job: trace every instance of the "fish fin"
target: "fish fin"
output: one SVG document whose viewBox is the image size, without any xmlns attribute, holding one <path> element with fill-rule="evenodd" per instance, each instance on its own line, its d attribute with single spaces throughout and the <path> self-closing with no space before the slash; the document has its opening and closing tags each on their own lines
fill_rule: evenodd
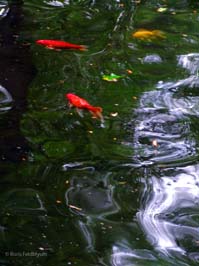
<svg viewBox="0 0 199 266">
<path fill-rule="evenodd" d="M 152 31 L 154 35 L 155 36 L 156 36 L 163 39 L 167 37 L 166 36 L 164 32 L 160 30 L 154 30 Z"/>
<path fill-rule="evenodd" d="M 103 109 L 100 107 L 93 107 L 91 108 L 93 109 L 89 110 L 92 114 L 93 116 L 101 120 L 101 123 L 104 123 L 104 118 L 102 114 Z"/>
<path fill-rule="evenodd" d="M 44 47 L 47 49 L 55 50 L 54 49 L 54 47 L 50 45 Z"/>
<path fill-rule="evenodd" d="M 71 108 L 73 107 L 73 104 L 69 102 L 68 103 L 68 107 Z"/>
<path fill-rule="evenodd" d="M 100 122 L 102 123 L 100 124 L 101 128 L 105 128 L 105 125 L 104 120 Z"/>
<path fill-rule="evenodd" d="M 87 51 L 88 50 L 88 46 L 84 45 L 80 45 L 80 49 L 78 50 L 83 51 Z"/>
<path fill-rule="evenodd" d="M 78 108 L 76 108 L 76 112 L 77 112 L 79 116 L 83 118 L 84 117 L 83 110 Z"/>
<path fill-rule="evenodd" d="M 44 48 L 51 50 L 59 51 L 60 53 L 61 49 L 56 48 L 50 45 L 48 46 L 47 46 Z"/>
</svg>

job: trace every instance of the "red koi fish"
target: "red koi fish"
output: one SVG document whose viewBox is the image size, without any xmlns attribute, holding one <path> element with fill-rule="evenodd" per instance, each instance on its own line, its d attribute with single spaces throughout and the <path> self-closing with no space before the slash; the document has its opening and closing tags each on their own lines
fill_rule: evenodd
<svg viewBox="0 0 199 266">
<path fill-rule="evenodd" d="M 88 48 L 84 45 L 80 45 L 74 44 L 68 42 L 57 40 L 37 40 L 36 42 L 37 44 L 45 46 L 46 48 L 53 49 L 70 49 L 75 50 L 86 51 L 87 49 Z"/>
<path fill-rule="evenodd" d="M 83 109 L 87 110 L 92 113 L 94 117 L 99 118 L 102 122 L 104 121 L 103 117 L 102 112 L 103 111 L 101 107 L 95 107 L 88 103 L 85 99 L 81 98 L 78 96 L 72 93 L 69 93 L 65 95 L 66 98 L 69 102 L 69 106 L 72 107 L 76 107 L 77 112 L 81 115 L 81 114 L 80 110 L 84 110 Z"/>
</svg>

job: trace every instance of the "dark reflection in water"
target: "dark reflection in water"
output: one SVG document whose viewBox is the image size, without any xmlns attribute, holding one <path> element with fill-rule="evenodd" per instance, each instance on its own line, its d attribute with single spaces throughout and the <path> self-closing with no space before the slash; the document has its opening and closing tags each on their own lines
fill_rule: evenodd
<svg viewBox="0 0 199 266">
<path fill-rule="evenodd" d="M 1 127 L 0 140 L 0 160 L 16 161 L 25 160 L 28 152 L 28 143 L 21 133 L 19 127 L 21 115 L 23 114 L 26 106 L 26 100 L 28 87 L 35 74 L 35 70 L 31 61 L 31 57 L 29 47 L 18 43 L 17 38 L 19 33 L 22 17 L 22 7 L 23 1 L 10 1 L 10 5 L 2 7 L 2 11 L 3 17 L 0 22 L 0 81 L 0 112 L 1 116 L 0 123 Z"/>
<path fill-rule="evenodd" d="M 80 233 L 85 241 L 87 251 L 95 251 L 97 243 L 96 242 L 96 235 L 94 232 L 94 224 L 101 222 L 101 226 L 105 231 L 108 229 L 105 224 L 106 217 L 118 212 L 119 208 L 116 203 L 113 197 L 113 187 L 109 183 L 109 177 L 111 173 L 104 176 L 98 176 L 96 171 L 95 173 L 91 174 L 84 175 L 81 179 L 77 176 L 73 177 L 70 183 L 70 188 L 66 192 L 65 197 L 67 206 L 71 207 L 71 211 L 75 213 L 80 213 L 84 218 L 84 222 L 83 220 L 78 222 L 78 226 Z M 84 169 L 81 170 L 85 171 Z"/>
<path fill-rule="evenodd" d="M 104 217 L 108 212 L 109 214 L 117 210 L 117 208 L 116 204 L 113 199 L 113 188 L 108 183 L 107 177 L 106 177 L 101 181 L 96 182 L 98 181 L 93 180 L 92 175 L 91 178 L 87 178 L 82 180 L 79 180 L 79 178 L 72 178 L 71 183 L 72 187 L 67 191 L 66 196 L 66 200 L 67 204 L 71 204 L 77 206 L 78 206 L 83 209 L 83 211 L 91 216 L 95 216 L 95 215 L 99 216 L 100 212 Z M 96 177 L 96 172 L 95 175 Z"/>
</svg>

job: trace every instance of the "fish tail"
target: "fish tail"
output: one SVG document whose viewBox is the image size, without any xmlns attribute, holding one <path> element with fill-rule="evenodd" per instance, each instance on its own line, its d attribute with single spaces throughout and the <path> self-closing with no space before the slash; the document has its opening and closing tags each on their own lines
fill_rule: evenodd
<svg viewBox="0 0 199 266">
<path fill-rule="evenodd" d="M 99 118 L 103 123 L 104 119 L 102 113 L 103 109 L 100 107 L 95 107 L 91 106 L 89 109 L 89 110 L 93 115 L 94 117 Z"/>
<path fill-rule="evenodd" d="M 165 33 L 163 31 L 159 30 L 154 30 L 152 31 L 154 35 L 160 38 L 166 38 Z"/>
<path fill-rule="evenodd" d="M 79 50 L 82 51 L 87 51 L 88 50 L 88 46 L 84 45 L 80 45 L 80 46 Z"/>
</svg>

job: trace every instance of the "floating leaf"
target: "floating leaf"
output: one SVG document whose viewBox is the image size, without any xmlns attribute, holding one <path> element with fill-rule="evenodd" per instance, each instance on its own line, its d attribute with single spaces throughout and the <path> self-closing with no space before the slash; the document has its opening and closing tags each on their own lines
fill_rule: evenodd
<svg viewBox="0 0 199 266">
<path fill-rule="evenodd" d="M 104 75 L 103 74 L 102 79 L 110 82 L 116 82 L 119 80 L 117 79 L 123 78 L 123 76 L 117 75 L 113 73 L 109 74 L 111 75 Z"/>
</svg>

